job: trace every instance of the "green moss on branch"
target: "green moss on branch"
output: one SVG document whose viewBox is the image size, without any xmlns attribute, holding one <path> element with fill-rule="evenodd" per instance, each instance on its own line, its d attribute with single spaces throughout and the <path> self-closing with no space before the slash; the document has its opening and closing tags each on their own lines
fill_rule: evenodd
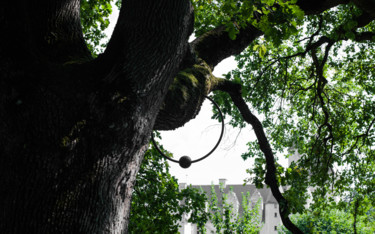
<svg viewBox="0 0 375 234">
<path fill-rule="evenodd" d="M 154 128 L 156 130 L 172 130 L 182 126 L 196 116 L 199 112 L 205 96 L 212 91 L 213 84 L 215 84 L 217 78 L 213 76 L 210 67 L 201 59 L 198 64 L 196 64 L 189 68 L 183 70 L 178 73 L 169 89 L 169 90 L 158 116 Z"/>
</svg>

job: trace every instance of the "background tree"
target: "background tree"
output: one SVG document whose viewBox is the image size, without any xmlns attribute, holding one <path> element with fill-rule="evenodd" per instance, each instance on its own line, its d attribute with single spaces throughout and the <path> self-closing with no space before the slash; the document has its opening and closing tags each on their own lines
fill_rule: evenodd
<svg viewBox="0 0 375 234">
<path fill-rule="evenodd" d="M 109 18 L 112 12 L 113 5 L 113 1 L 109 0 L 101 0 L 97 1 L 89 0 L 82 0 L 80 9 L 81 15 L 81 21 L 83 32 L 84 38 L 86 42 L 87 46 L 94 56 L 102 52 L 106 45 L 103 41 L 106 37 L 104 30 L 108 28 L 110 22 Z M 116 5 L 120 5 L 120 2 L 116 0 Z"/>
<path fill-rule="evenodd" d="M 220 200 L 218 199 L 218 195 L 215 190 L 214 185 L 212 185 L 210 195 L 206 194 L 208 197 L 209 202 L 208 205 L 210 216 L 210 220 L 215 228 L 215 233 L 222 233 L 226 234 L 235 233 L 239 233 L 258 234 L 262 227 L 262 214 L 260 214 L 260 208 L 262 204 L 261 200 L 254 204 L 251 204 L 250 196 L 249 192 L 245 194 L 242 194 L 242 204 L 243 212 L 241 215 L 238 211 L 239 207 L 235 208 L 233 203 L 228 199 L 228 194 L 224 192 L 224 189 L 220 183 L 219 192 Z M 233 192 L 231 188 L 229 193 Z"/>
<path fill-rule="evenodd" d="M 375 229 L 373 222 L 368 222 L 368 218 L 367 215 L 361 215 L 357 217 L 357 226 L 355 232 L 352 225 L 353 221 L 353 215 L 342 210 L 336 208 L 332 208 L 318 213 L 316 212 L 309 212 L 302 214 L 294 214 L 291 218 L 294 223 L 305 233 L 345 233 L 349 234 L 356 233 L 367 234 L 374 233 Z M 291 232 L 282 227 L 281 233 L 291 233 Z"/>
<path fill-rule="evenodd" d="M 226 75 L 226 80 L 230 80 L 233 87 L 217 88 L 227 93 L 215 93 L 216 101 L 220 103 L 225 113 L 232 116 L 231 123 L 235 126 L 243 126 L 244 121 L 253 125 L 258 140 L 249 144 L 249 151 L 243 155 L 244 158 L 255 157 L 255 165 L 250 170 L 253 182 L 259 186 L 265 181 L 271 188 L 280 205 L 280 213 L 284 224 L 294 232 L 299 232 L 292 225 L 288 226 L 285 214 L 289 212 L 303 212 L 304 208 L 307 188 L 311 186 L 316 188 L 313 194 L 314 202 L 321 205 L 328 203 L 326 192 L 339 196 L 350 190 L 354 183 L 360 194 L 373 202 L 374 175 L 373 126 L 375 121 L 373 95 L 373 77 L 372 60 L 374 52 L 374 11 L 362 8 L 369 2 L 359 1 L 343 1 L 337 7 L 329 9 L 330 4 L 335 5 L 341 1 L 321 1 L 314 7 L 303 1 L 292 2 L 264 1 L 256 3 L 228 1 L 216 4 L 212 8 L 213 2 L 196 1 L 204 13 L 195 23 L 205 31 L 221 24 L 227 25 L 223 29 L 239 43 L 250 37 L 247 33 L 255 36 L 258 28 L 263 36 L 256 39 L 236 58 L 239 68 Z M 283 154 L 287 149 L 292 149 L 302 155 L 302 159 L 285 169 L 274 162 L 273 154 Z M 261 115 L 269 140 L 263 135 L 261 123 L 251 113 L 249 108 Z M 292 185 L 282 196 L 274 185 Z M 249 16 L 238 13 L 249 8 L 257 11 Z M 241 84 L 243 93 L 235 92 L 234 83 Z M 195 42 L 208 39 L 209 33 L 203 34 L 207 37 L 200 36 Z M 219 47 L 236 48 L 222 43 Z M 284 197 L 288 200 L 288 209 L 284 208 L 285 202 Z M 212 39 L 216 41 L 217 35 L 212 35 Z M 197 37 L 202 32 L 197 30 Z M 228 15 L 222 14 L 224 10 Z"/>
<path fill-rule="evenodd" d="M 129 233 L 178 233 L 179 223 L 182 219 L 183 215 L 189 215 L 189 222 L 202 226 L 207 222 L 208 214 L 206 211 L 206 197 L 197 188 L 188 187 L 180 191 L 177 179 L 169 173 L 169 166 L 165 159 L 161 157 L 157 150 L 152 146 L 145 154 L 140 170 L 137 177 L 132 198 L 132 205 L 129 224 Z M 164 152 L 168 155 L 171 156 L 170 153 Z"/>
<path fill-rule="evenodd" d="M 79 0 L 0 2 L 0 28 L 2 35 L 0 46 L 0 171 L 1 195 L 0 230 L 6 233 L 47 232 L 114 233 L 126 232 L 134 182 L 152 130 L 170 130 L 182 126 L 198 113 L 204 96 L 216 90 L 215 98 L 222 106 L 226 114 L 233 117 L 232 125 L 251 124 L 257 137 L 257 143 L 249 143 L 250 150 L 243 157 L 257 157 L 256 163 L 252 170 L 257 181 L 263 181 L 268 185 L 279 204 L 282 223 L 294 233 L 302 233 L 288 218 L 290 212 L 303 211 L 303 205 L 296 198 L 304 197 L 307 185 L 316 187 L 313 201 L 323 204 L 326 193 L 342 194 L 355 186 L 359 194 L 374 202 L 374 99 L 373 67 L 375 14 L 373 1 L 355 0 L 301 0 L 297 1 L 255 0 L 192 1 L 195 13 L 189 0 L 123 1 L 115 30 L 104 52 L 94 59 L 85 42 L 82 30 Z M 222 79 L 213 76 L 212 71 L 219 62 L 232 55 L 238 55 L 239 69 Z M 286 170 L 275 163 L 275 155 L 293 146 L 302 155 L 302 159 Z M 97 1 L 97 7 L 91 8 L 83 4 L 96 17 L 95 11 L 108 10 L 107 1 Z M 291 185 L 290 189 L 282 195 L 279 189 L 279 185 Z M 188 44 L 188 38 L 195 28 L 196 39 Z M 250 110 L 261 115 L 264 120 L 260 121 Z"/>
</svg>

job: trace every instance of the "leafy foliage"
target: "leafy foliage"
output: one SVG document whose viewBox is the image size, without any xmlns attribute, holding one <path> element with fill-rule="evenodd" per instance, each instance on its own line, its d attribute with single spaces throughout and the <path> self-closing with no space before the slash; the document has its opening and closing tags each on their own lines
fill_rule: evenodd
<svg viewBox="0 0 375 234">
<path fill-rule="evenodd" d="M 335 209 L 330 209 L 332 210 L 325 211 L 318 214 L 310 213 L 312 212 L 301 214 L 296 214 L 291 217 L 293 221 L 300 229 L 304 233 L 337 233 L 349 234 L 354 233 L 353 227 L 352 225 L 353 221 L 353 217 L 351 214 L 341 210 Z M 375 227 L 373 224 L 366 222 L 366 216 L 361 216 L 357 224 L 357 233 L 366 234 L 374 233 Z M 282 233 L 292 233 L 284 228 L 282 228 Z"/>
<path fill-rule="evenodd" d="M 104 31 L 109 25 L 109 17 L 112 12 L 112 4 L 113 0 L 101 0 L 97 1 L 89 0 L 82 0 L 81 3 L 81 21 L 85 40 L 90 51 L 92 51 L 93 55 L 97 54 L 103 51 L 106 43 L 102 41 L 106 38 Z"/>
<path fill-rule="evenodd" d="M 368 197 L 358 193 L 353 189 L 350 193 L 343 196 L 340 202 L 336 203 L 332 197 L 329 197 L 328 202 L 314 204 L 306 211 L 304 213 L 292 215 L 291 220 L 305 233 L 354 233 L 369 234 L 375 232 L 375 211 Z M 281 233 L 292 233 L 283 227 L 281 229 Z"/>
<path fill-rule="evenodd" d="M 241 214 L 238 213 L 238 207 L 235 208 L 232 203 L 228 199 L 228 193 L 224 192 L 224 188 L 220 184 L 220 193 L 221 199 L 219 200 L 215 191 L 214 184 L 211 188 L 209 208 L 210 214 L 210 219 L 213 225 L 216 229 L 216 233 L 222 233 L 226 234 L 233 233 L 247 233 L 252 234 L 259 233 L 262 227 L 260 208 L 261 204 L 261 200 L 254 204 L 251 203 L 250 196 L 249 192 L 245 194 L 242 194 L 242 203 L 243 213 Z M 233 193 L 232 188 L 229 193 Z"/>
<path fill-rule="evenodd" d="M 200 36 L 205 32 L 209 31 L 218 26 L 225 26 L 229 36 L 231 39 L 235 39 L 241 28 L 245 28 L 250 25 L 254 26 L 263 31 L 267 39 L 271 39 L 276 43 L 281 43 L 281 39 L 286 38 L 297 31 L 296 26 L 302 22 L 303 17 L 303 13 L 298 7 L 295 1 L 269 0 L 258 0 L 254 1 L 238 0 L 212 0 L 208 1 L 202 0 L 192 0 L 196 11 L 195 16 L 195 32 L 196 36 Z"/>
<path fill-rule="evenodd" d="M 205 204 L 206 198 L 199 190 L 189 187 L 180 191 L 177 179 L 170 174 L 168 168 L 168 164 L 159 154 L 153 146 L 146 153 L 137 177 L 132 199 L 132 208 L 130 216 L 129 229 L 129 233 L 177 233 L 180 221 L 184 215 L 190 214 L 189 222 L 196 223 L 201 227 L 206 223 L 208 216 L 205 210 Z"/>
<path fill-rule="evenodd" d="M 242 95 L 252 110 L 261 115 L 273 149 L 279 155 L 291 156 L 295 151 L 302 155 L 300 160 L 291 164 L 289 168 L 277 167 L 279 185 L 292 185 L 284 195 L 290 202 L 292 212 L 302 212 L 304 208 L 303 198 L 308 198 L 306 186 L 317 186 L 313 196 L 316 203 L 327 203 L 325 195 L 328 191 L 339 196 L 352 189 L 355 183 L 356 190 L 374 203 L 375 169 L 374 161 L 375 131 L 375 92 L 373 59 L 375 54 L 375 41 L 373 37 L 364 38 L 359 35 L 375 35 L 374 21 L 358 29 L 357 19 L 363 12 L 353 4 L 341 5 L 316 15 L 303 17 L 291 0 L 286 8 L 280 2 L 270 1 L 261 1 L 271 13 L 263 12 L 263 18 L 250 22 L 264 32 L 264 36 L 256 40 L 236 58 L 239 67 L 228 74 L 226 78 L 242 85 Z M 257 141 L 248 143 L 249 151 L 242 158 L 255 158 L 255 166 L 249 170 L 254 184 L 261 184 L 265 181 L 266 163 Z M 226 93 L 217 93 L 214 98 L 221 106 L 224 112 L 232 117 L 231 124 L 236 127 L 245 125 L 243 120 Z M 197 20 L 197 35 L 223 22 L 213 17 L 216 8 L 212 6 L 205 20 Z M 223 10 L 222 3 L 213 1 L 204 4 L 215 4 Z M 271 3 L 280 5 L 274 10 Z M 290 12 L 289 16 L 280 13 Z M 254 7 L 258 1 L 252 1 Z"/>
</svg>

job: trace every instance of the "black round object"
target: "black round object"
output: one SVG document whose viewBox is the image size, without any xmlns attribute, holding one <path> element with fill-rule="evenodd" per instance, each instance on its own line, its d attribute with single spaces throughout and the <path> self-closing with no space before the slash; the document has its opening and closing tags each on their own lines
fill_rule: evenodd
<svg viewBox="0 0 375 234">
<path fill-rule="evenodd" d="M 182 168 L 186 168 L 185 169 L 190 167 L 192 163 L 192 161 L 190 157 L 188 156 L 182 156 L 179 160 L 179 164 Z"/>
</svg>

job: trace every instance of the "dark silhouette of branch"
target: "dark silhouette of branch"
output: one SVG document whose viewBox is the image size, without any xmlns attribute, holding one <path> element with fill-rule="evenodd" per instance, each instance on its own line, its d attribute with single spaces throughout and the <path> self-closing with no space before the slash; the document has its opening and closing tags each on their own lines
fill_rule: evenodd
<svg viewBox="0 0 375 234">
<path fill-rule="evenodd" d="M 220 26 L 206 33 L 194 40 L 191 44 L 197 55 L 201 58 L 213 69 L 219 62 L 228 57 L 239 54 L 253 41 L 264 33 L 251 25 L 249 25 L 246 27 L 241 29 L 235 40 L 230 39 L 226 30 L 226 26 Z"/>
<path fill-rule="evenodd" d="M 233 102 L 239 110 L 243 118 L 247 123 L 251 124 L 257 137 L 260 148 L 264 155 L 266 159 L 266 177 L 265 182 L 271 189 L 273 195 L 279 204 L 279 211 L 281 215 L 282 222 L 287 229 L 294 233 L 302 233 L 297 226 L 294 225 L 288 217 L 290 213 L 288 206 L 287 201 L 280 192 L 279 187 L 276 176 L 276 169 L 274 156 L 270 145 L 268 140 L 265 134 L 262 124 L 259 120 L 250 110 L 248 106 L 244 100 L 241 93 L 241 85 L 232 82 L 228 80 L 222 80 L 214 89 L 219 90 L 226 92 L 230 95 Z"/>
<path fill-rule="evenodd" d="M 354 144 L 350 147 L 350 149 L 343 153 L 342 156 L 343 156 L 352 152 L 352 150 L 356 147 L 358 143 L 361 138 L 367 137 L 369 136 L 369 132 L 374 124 L 375 124 L 375 117 L 371 122 L 366 131 L 366 132 L 357 136 L 356 135 L 356 140 Z"/>
</svg>

